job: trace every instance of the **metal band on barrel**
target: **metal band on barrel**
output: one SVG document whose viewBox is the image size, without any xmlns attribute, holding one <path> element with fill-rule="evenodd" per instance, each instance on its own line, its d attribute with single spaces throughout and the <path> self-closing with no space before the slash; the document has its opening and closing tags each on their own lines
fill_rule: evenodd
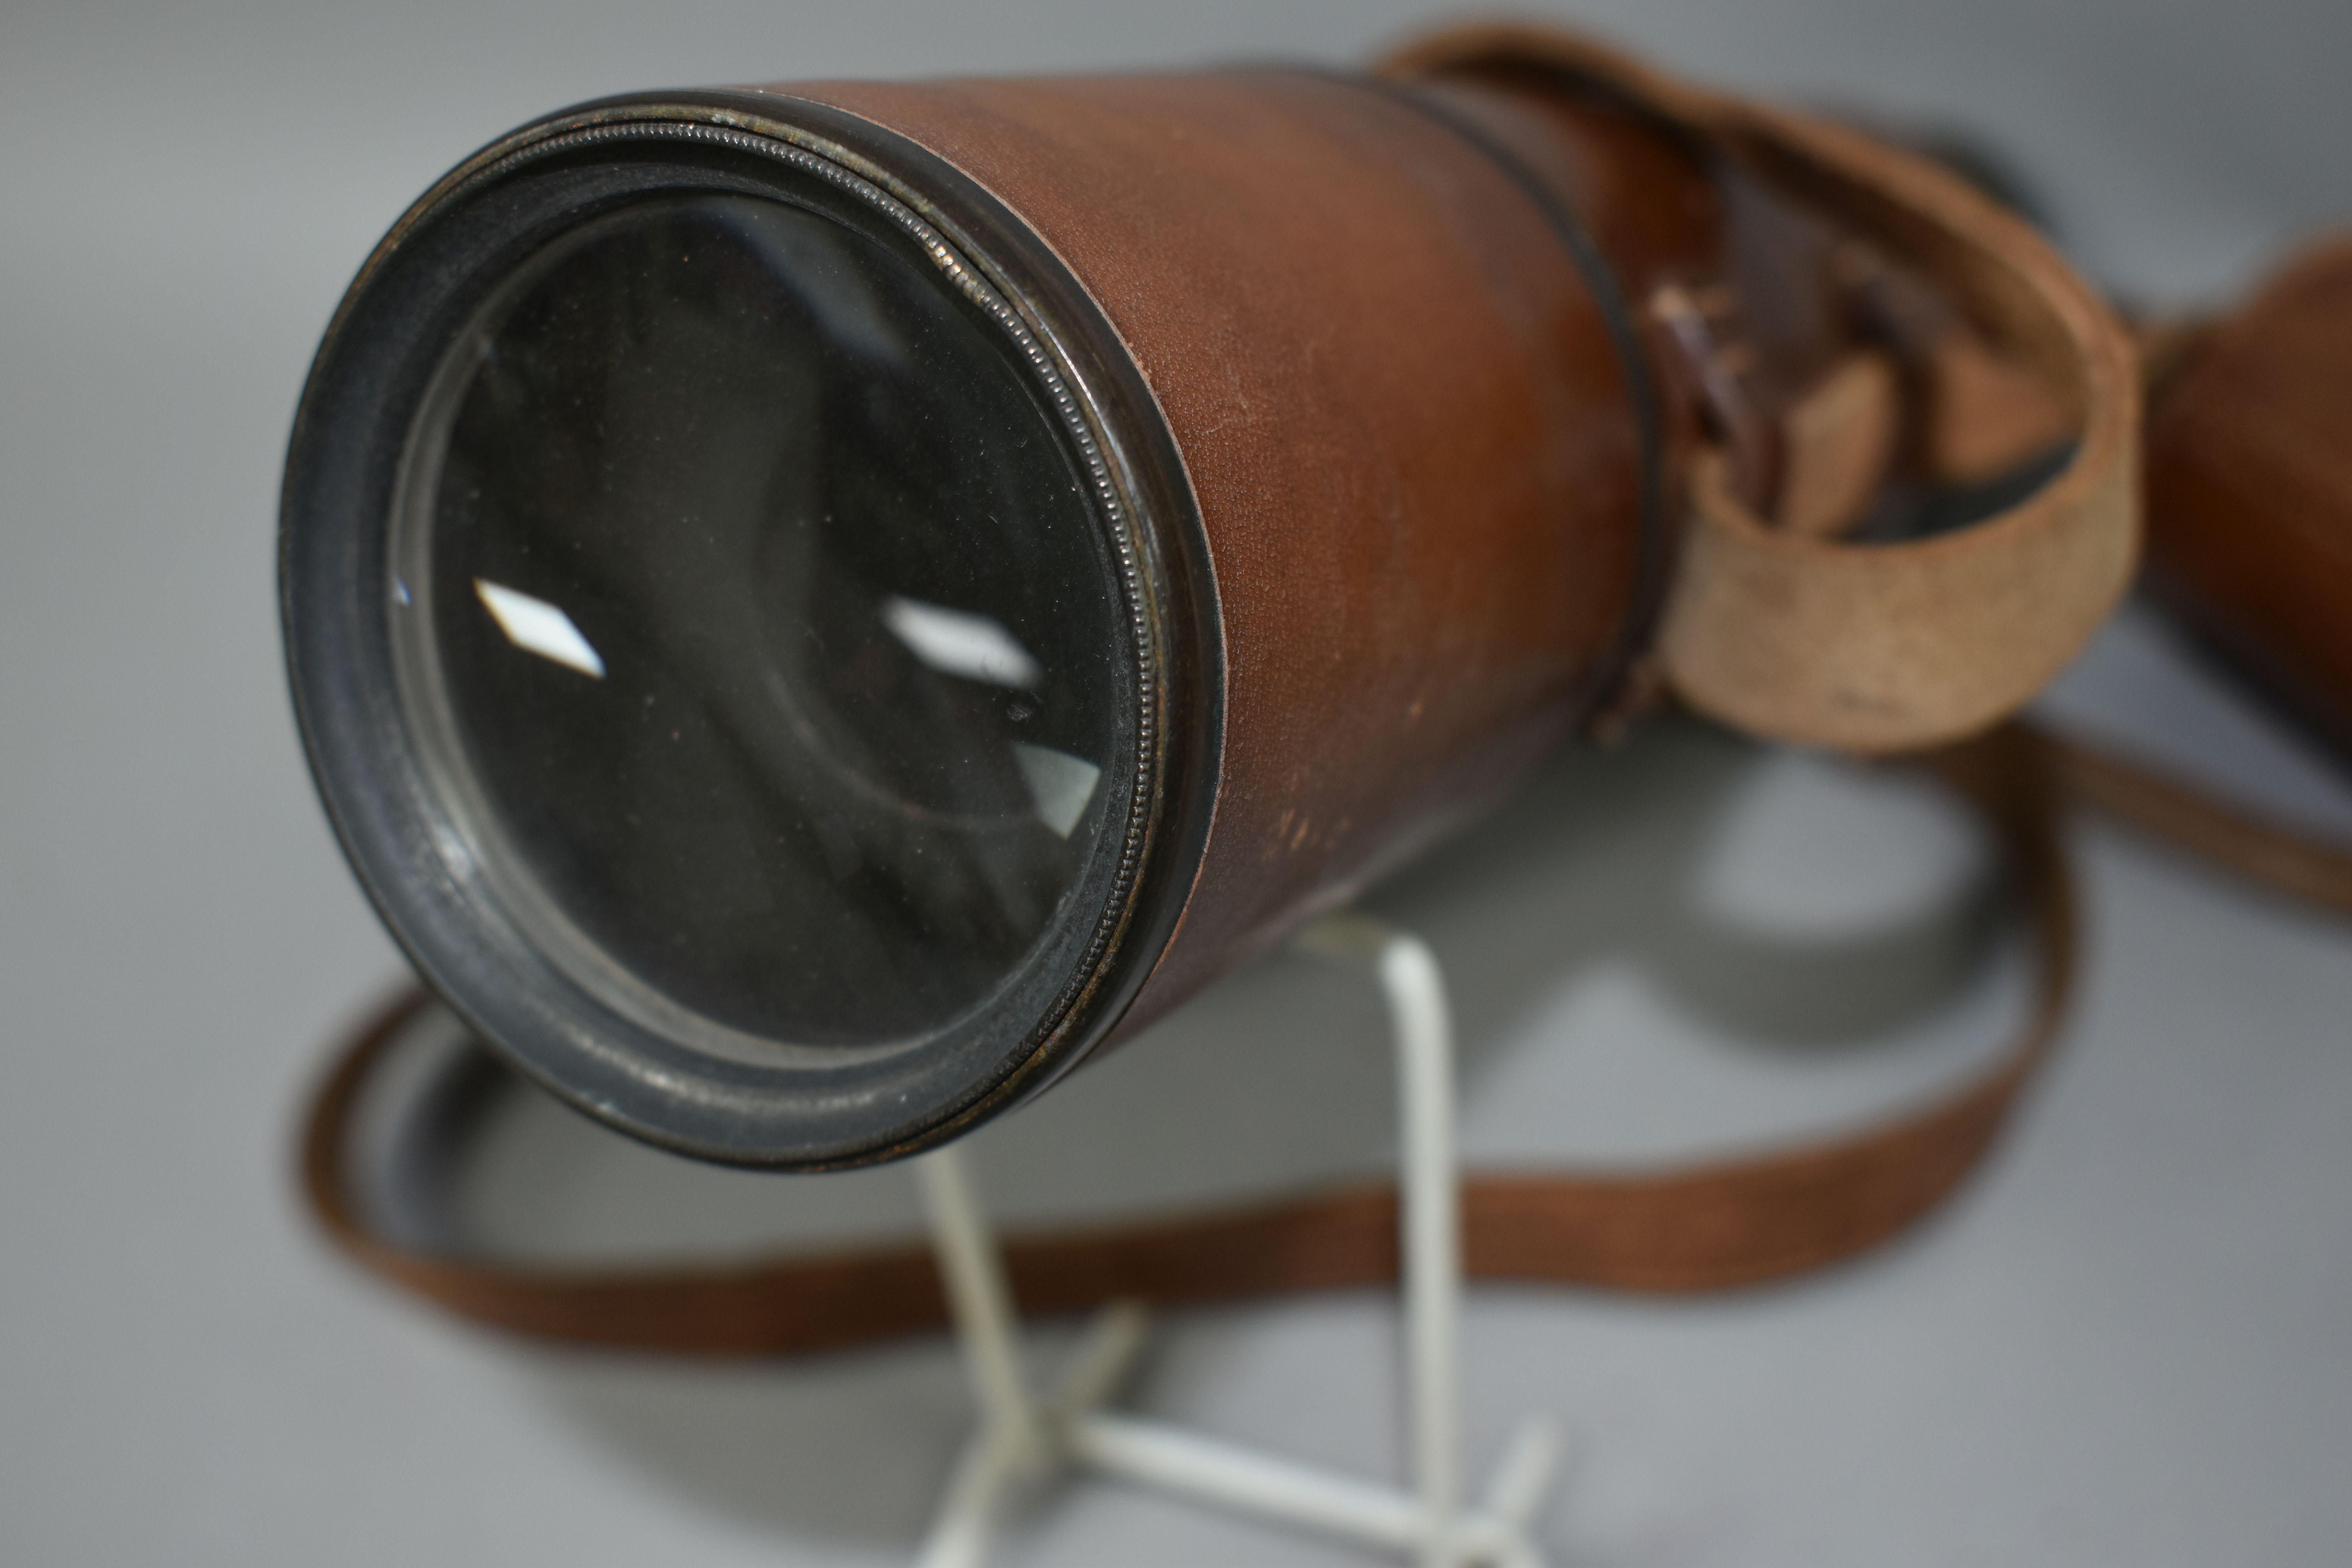
<svg viewBox="0 0 2352 1568">
<path fill-rule="evenodd" d="M 1624 289 L 1601 250 L 1574 209 L 1510 148 L 1429 92 L 1406 84 L 1369 79 L 1363 83 L 1438 121 L 1477 150 L 1528 198 L 1574 261 L 1609 334 L 1633 405 L 1640 467 L 1637 551 L 1631 605 L 1601 679 L 1591 698 L 1585 719 L 1604 711 L 1622 689 L 1654 637 L 1664 606 L 1671 544 L 1665 514 L 1664 415 L 1659 383 Z"/>
</svg>

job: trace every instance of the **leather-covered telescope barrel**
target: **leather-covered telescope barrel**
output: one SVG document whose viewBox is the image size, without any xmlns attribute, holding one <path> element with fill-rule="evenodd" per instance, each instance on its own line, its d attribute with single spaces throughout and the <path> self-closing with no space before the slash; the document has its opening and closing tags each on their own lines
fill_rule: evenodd
<svg viewBox="0 0 2352 1568">
<path fill-rule="evenodd" d="M 2079 647 L 2131 568 L 2129 358 L 2099 305 L 2032 237 L 1947 176 L 1857 137 L 1680 88 L 1570 40 L 1486 30 L 1433 39 L 1370 77 L 1269 69 L 1129 78 L 793 86 L 636 95 L 550 116 L 485 149 L 420 199 L 369 260 L 328 331 L 297 419 L 283 500 L 282 582 L 290 677 L 314 773 L 360 879 L 423 975 L 520 1067 L 593 1115 L 674 1150 L 730 1162 L 813 1169 L 890 1157 L 938 1142 L 1019 1100 L 1496 802 L 1549 747 L 1620 721 L 1663 687 L 1748 728 L 1862 750 L 1903 750 L 1981 728 Z M 2039 482 L 1945 532 L 1938 500 L 2024 464 Z"/>
</svg>

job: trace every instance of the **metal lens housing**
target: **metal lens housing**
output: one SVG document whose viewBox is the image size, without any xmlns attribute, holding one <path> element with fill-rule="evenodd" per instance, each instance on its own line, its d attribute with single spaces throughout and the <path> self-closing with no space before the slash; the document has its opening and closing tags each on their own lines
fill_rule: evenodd
<svg viewBox="0 0 2352 1568">
<path fill-rule="evenodd" d="M 524 1069 L 595 1115 L 672 1149 L 736 1163 L 821 1168 L 927 1146 L 1051 1079 L 1116 1020 L 1174 910 L 1151 865 L 1202 791 L 1169 792 L 1169 722 L 1199 724 L 1185 563 L 1190 510 L 1171 445 L 1118 341 L 1035 237 L 960 175 L 885 132 L 793 100 L 720 94 L 604 104 L 527 129 L 462 166 L 403 220 L 354 285 L 313 369 L 289 460 L 282 565 L 289 670 L 316 775 L 346 850 L 391 928 L 434 985 Z"/>
</svg>

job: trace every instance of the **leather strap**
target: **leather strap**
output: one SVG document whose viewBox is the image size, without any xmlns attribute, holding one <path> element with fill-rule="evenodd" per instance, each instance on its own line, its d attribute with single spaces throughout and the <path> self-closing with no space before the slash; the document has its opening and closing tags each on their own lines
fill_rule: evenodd
<svg viewBox="0 0 2352 1568">
<path fill-rule="evenodd" d="M 1937 447 L 1963 453 L 2021 406 L 2021 385 L 2053 401 L 2075 443 L 2061 470 L 2021 502 L 1960 531 L 1910 542 L 1858 544 L 1759 516 L 1740 500 L 1721 463 L 1701 463 L 1659 646 L 1669 683 L 1691 707 L 1752 733 L 1858 752 L 1892 752 L 1938 743 L 1981 730 L 2029 700 L 2082 647 L 2132 580 L 2137 549 L 2139 395 L 2130 341 L 2097 297 L 2031 228 L 1947 170 L 1843 126 L 1694 89 L 1570 34 L 1534 26 L 1471 24 L 1419 40 L 1382 63 L 1383 73 L 1406 79 L 1484 70 L 1540 71 L 1568 90 L 1598 94 L 1675 122 L 1775 184 L 1808 198 L 1853 234 L 1917 264 L 1947 289 L 1994 354 L 1982 367 L 2010 395 L 1970 402 L 1979 422 L 1938 431 Z"/>
<path fill-rule="evenodd" d="M 2031 1074 L 2051 1049 L 2074 978 L 2074 900 L 2059 841 L 2052 752 L 2030 731 L 2011 727 L 1925 759 L 1997 829 L 2034 941 L 2037 970 L 2032 1015 L 2021 1035 L 1992 1066 L 1926 1106 L 1857 1133 L 1790 1149 L 1662 1172 L 1502 1171 L 1469 1174 L 1464 1187 L 1465 1251 L 1472 1277 L 1666 1293 L 1749 1286 L 1820 1268 L 1871 1248 L 1933 1209 L 1983 1156 Z M 302 1149 L 305 1191 L 328 1236 L 369 1270 L 463 1317 L 533 1338 L 693 1355 L 760 1355 L 831 1350 L 938 1329 L 946 1306 L 928 1249 L 914 1245 L 842 1249 L 723 1266 L 562 1270 L 410 1250 L 371 1226 L 354 1190 L 351 1152 L 354 1117 L 373 1067 L 427 999 L 413 992 L 385 1009 L 346 1047 L 312 1102 Z M 1013 1290 L 1027 1313 L 1068 1314 L 1123 1298 L 1177 1304 L 1386 1283 L 1397 1275 L 1396 1191 L 1381 1183 L 1143 1225 L 1013 1237 L 1006 1247 Z"/>
<path fill-rule="evenodd" d="M 1809 1145 L 1662 1173 L 1532 1171 L 1473 1173 L 1464 1182 L 1465 1253 L 1473 1278 L 1674 1293 L 1751 1286 L 1822 1268 L 1866 1251 L 1930 1213 L 1981 1159 L 2053 1042 L 2073 984 L 2076 949 L 2074 897 L 2055 828 L 2063 791 L 2263 886 L 2352 916 L 2352 853 L 2315 844 L 2095 749 L 2014 726 L 1924 760 L 1987 815 L 2010 858 L 2036 958 L 2033 1010 L 2021 1034 L 1993 1065 L 1936 1100 L 1876 1128 Z M 719 1265 L 564 1270 L 407 1249 L 372 1226 L 352 1184 L 353 1121 L 373 1069 L 430 998 L 414 989 L 380 1012 L 346 1044 L 311 1102 L 302 1145 L 303 1187 L 327 1236 L 366 1269 L 466 1319 L 534 1339 L 684 1355 L 757 1356 L 827 1351 L 935 1331 L 947 1323 L 945 1300 L 928 1248 L 913 1246 L 848 1248 Z M 1013 1284 L 1024 1311 L 1071 1314 L 1124 1298 L 1171 1305 L 1389 1283 L 1396 1277 L 1396 1193 L 1384 1182 L 1143 1225 L 1015 1237 L 1006 1246 Z"/>
<path fill-rule="evenodd" d="M 2076 799 L 2135 826 L 2152 837 L 2285 897 L 2339 914 L 2352 916 L 2352 852 L 2226 805 L 2161 773 L 2096 748 L 2044 733 L 2040 738 L 2064 788 Z"/>
</svg>

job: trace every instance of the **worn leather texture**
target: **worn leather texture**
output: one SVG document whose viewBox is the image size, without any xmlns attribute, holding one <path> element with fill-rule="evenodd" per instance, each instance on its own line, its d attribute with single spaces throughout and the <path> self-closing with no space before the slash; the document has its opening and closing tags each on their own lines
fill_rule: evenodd
<svg viewBox="0 0 2352 1568">
<path fill-rule="evenodd" d="M 919 142 L 988 189 L 1043 237 L 1104 310 L 1152 389 L 1180 450 L 1209 543 L 1223 641 L 1224 735 L 1213 824 L 1180 928 L 1121 1032 L 1129 1033 L 1318 908 L 1334 904 L 1502 796 L 1591 702 L 1630 618 L 1641 479 L 1633 407 L 1603 321 L 1577 268 L 1526 195 L 1478 148 L 1423 110 L 1366 82 L 1291 70 L 1050 80 L 791 85 L 775 89 L 850 110 Z M 1633 206 L 1668 191 L 1574 191 L 1582 207 Z M 1704 201 L 1696 170 L 1664 168 Z"/>
</svg>

